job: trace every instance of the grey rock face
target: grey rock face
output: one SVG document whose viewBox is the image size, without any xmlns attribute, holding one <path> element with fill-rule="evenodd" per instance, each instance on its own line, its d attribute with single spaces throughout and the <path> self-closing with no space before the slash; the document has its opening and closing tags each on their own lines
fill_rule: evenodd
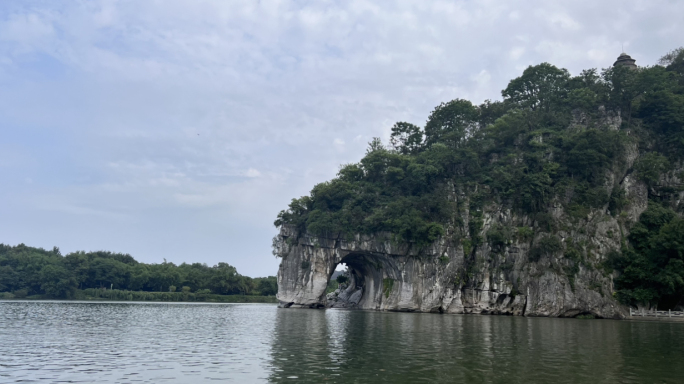
<svg viewBox="0 0 684 384">
<path fill-rule="evenodd" d="M 619 223 L 610 216 L 602 213 L 585 224 L 584 229 L 594 231 L 594 235 L 583 235 L 574 231 L 558 231 L 556 236 L 584 238 L 598 251 L 593 264 L 574 264 L 561 254 L 544 255 L 536 262 L 530 260 L 530 242 L 515 241 L 500 251 L 486 245 L 474 249 L 466 255 L 461 244 L 454 246 L 446 241 L 439 241 L 426 249 L 418 250 L 392 243 L 388 234 L 369 236 L 358 235 L 351 239 L 340 237 L 314 237 L 284 225 L 275 241 L 277 253 L 282 259 L 278 274 L 280 307 L 307 308 L 354 308 L 378 310 L 456 313 L 470 313 L 570 317 L 585 313 L 607 318 L 622 318 L 626 310 L 613 299 L 613 275 L 600 271 L 601 255 L 619 246 L 619 240 L 606 234 L 612 230 L 619 234 Z M 350 270 L 351 278 L 347 286 L 326 296 L 325 292 L 330 277 L 339 263 L 345 263 Z M 487 214 L 484 231 L 503 218 Z"/>
</svg>

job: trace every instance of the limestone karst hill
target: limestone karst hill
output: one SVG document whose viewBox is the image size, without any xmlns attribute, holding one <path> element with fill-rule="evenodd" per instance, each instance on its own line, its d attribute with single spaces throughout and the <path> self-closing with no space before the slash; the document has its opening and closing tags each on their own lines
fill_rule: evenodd
<svg viewBox="0 0 684 384">
<path fill-rule="evenodd" d="M 460 98 L 437 106 L 423 128 L 403 121 L 394 125 L 389 146 L 375 138 L 360 163 L 343 166 L 334 180 L 316 185 L 309 195 L 295 200 L 275 220 L 281 232 L 274 240 L 274 251 L 282 260 L 278 275 L 278 299 L 283 307 L 342 307 L 402 311 L 509 314 L 531 316 L 575 316 L 588 313 L 598 317 L 623 318 L 627 305 L 666 308 L 679 307 L 684 293 L 684 223 L 682 219 L 684 135 L 684 50 L 680 48 L 665 55 L 657 65 L 639 68 L 627 54 L 620 55 L 613 67 L 600 71 L 586 70 L 576 76 L 547 63 L 531 66 L 502 91 L 503 101 L 488 101 L 479 106 Z M 348 287 L 326 297 L 325 288 L 338 263 L 345 263 L 351 271 Z"/>
</svg>

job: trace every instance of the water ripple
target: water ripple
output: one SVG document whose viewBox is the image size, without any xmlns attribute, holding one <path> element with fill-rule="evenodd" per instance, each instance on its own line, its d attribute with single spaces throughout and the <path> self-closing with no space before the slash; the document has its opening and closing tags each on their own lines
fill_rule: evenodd
<svg viewBox="0 0 684 384">
<path fill-rule="evenodd" d="M 528 318 L 489 316 L 460 316 L 332 310 L 280 310 L 269 304 L 223 304 L 31 302 L 0 302 L 0 382 L 78 383 L 83 382 L 115 383 L 206 383 L 219 381 L 242 383 L 274 382 L 349 383 L 440 383 L 548 383 L 604 382 L 608 383 L 679 382 L 684 375 L 684 324 Z"/>
</svg>

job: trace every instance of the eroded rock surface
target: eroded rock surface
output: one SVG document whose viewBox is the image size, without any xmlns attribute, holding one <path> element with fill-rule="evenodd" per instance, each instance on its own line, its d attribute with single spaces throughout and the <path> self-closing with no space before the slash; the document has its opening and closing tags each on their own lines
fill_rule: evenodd
<svg viewBox="0 0 684 384">
<path fill-rule="evenodd" d="M 613 298 L 612 275 L 595 268 L 570 265 L 563 255 L 544 255 L 536 262 L 530 261 L 530 242 L 517 241 L 498 251 L 486 245 L 474 248 L 467 256 L 461 244 L 454 246 L 445 241 L 440 241 L 425 249 L 415 249 L 407 245 L 395 245 L 388 234 L 369 236 L 358 235 L 352 239 L 341 237 L 316 237 L 297 232 L 293 227 L 284 226 L 276 239 L 276 250 L 282 261 L 278 274 L 278 298 L 282 307 L 317 308 L 330 307 L 398 311 L 499 314 L 533 316 L 553 316 L 570 317 L 586 313 L 605 318 L 622 318 L 626 311 Z M 619 233 L 619 223 L 603 214 L 595 225 L 596 234 L 591 240 L 595 247 L 608 249 L 620 245 L 604 234 L 612 228 Z M 346 287 L 326 296 L 326 288 L 330 277 L 339 263 L 346 263 L 352 276 Z M 506 214 L 489 218 L 489 226 L 496 220 L 505 219 Z M 560 236 L 572 236 L 572 232 L 559 231 Z M 600 264 L 600 257 L 595 264 Z"/>
</svg>

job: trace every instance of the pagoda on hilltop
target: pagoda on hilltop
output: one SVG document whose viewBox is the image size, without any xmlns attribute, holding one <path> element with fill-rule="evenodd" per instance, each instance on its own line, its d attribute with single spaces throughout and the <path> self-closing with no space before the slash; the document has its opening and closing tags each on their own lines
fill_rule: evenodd
<svg viewBox="0 0 684 384">
<path fill-rule="evenodd" d="M 637 65 L 634 63 L 637 61 L 627 54 L 623 52 L 619 56 L 616 61 L 613 65 L 614 67 L 623 66 L 627 67 L 631 69 L 636 69 Z"/>
</svg>

